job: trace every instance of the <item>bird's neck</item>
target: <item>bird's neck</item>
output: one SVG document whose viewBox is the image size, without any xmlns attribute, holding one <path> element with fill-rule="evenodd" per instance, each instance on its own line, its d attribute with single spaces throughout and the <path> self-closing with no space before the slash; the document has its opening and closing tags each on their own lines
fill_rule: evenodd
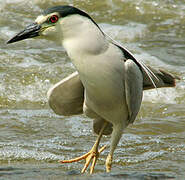
<svg viewBox="0 0 185 180">
<path fill-rule="evenodd" d="M 105 36 L 104 35 L 96 25 L 89 20 L 88 19 L 84 20 L 83 18 L 82 22 L 78 22 L 78 24 L 72 24 L 62 25 L 63 35 L 62 43 L 68 54 L 72 60 L 75 59 L 81 59 L 86 58 L 89 56 L 97 55 L 103 53 L 108 47 L 108 42 Z"/>
</svg>

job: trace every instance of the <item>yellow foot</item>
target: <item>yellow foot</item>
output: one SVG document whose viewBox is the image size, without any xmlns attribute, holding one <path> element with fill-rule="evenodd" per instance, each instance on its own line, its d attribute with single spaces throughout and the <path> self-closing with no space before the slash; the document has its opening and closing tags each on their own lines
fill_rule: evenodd
<svg viewBox="0 0 185 180">
<path fill-rule="evenodd" d="M 62 160 L 58 162 L 63 163 L 70 163 L 79 161 L 83 159 L 87 160 L 86 161 L 86 162 L 81 172 L 82 173 L 84 173 L 88 167 L 92 159 L 92 164 L 90 168 L 90 174 L 92 174 L 94 170 L 95 165 L 100 153 L 106 148 L 106 145 L 104 146 L 98 151 L 96 146 L 92 146 L 94 147 L 87 153 L 79 157 L 73 159 L 67 160 Z"/>
</svg>

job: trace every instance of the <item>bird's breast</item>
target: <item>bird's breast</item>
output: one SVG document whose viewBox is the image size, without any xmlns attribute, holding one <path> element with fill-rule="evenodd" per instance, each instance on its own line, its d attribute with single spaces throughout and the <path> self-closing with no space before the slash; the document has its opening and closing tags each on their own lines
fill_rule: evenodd
<svg viewBox="0 0 185 180">
<path fill-rule="evenodd" d="M 91 59 L 90 57 L 84 60 L 83 60 L 79 63 L 75 64 L 75 61 L 74 63 L 79 73 L 80 77 L 81 80 L 85 88 L 86 94 L 87 97 L 88 95 L 88 100 L 90 101 L 98 107 L 103 107 L 105 108 L 117 104 L 122 103 L 124 98 L 124 62 L 122 62 L 118 60 L 105 58 L 106 59 L 97 57 L 96 59 Z"/>
<path fill-rule="evenodd" d="M 83 56 L 79 52 L 79 56 L 71 57 L 72 61 L 76 68 L 79 74 L 81 80 L 85 89 L 85 103 L 95 112 L 104 118 L 108 120 L 109 118 L 114 117 L 113 119 L 121 119 L 127 112 L 126 100 L 125 95 L 125 88 L 124 79 L 125 73 L 124 62 L 120 53 L 117 49 L 110 48 L 110 50 L 104 53 L 97 55 L 89 55 L 83 53 Z"/>
</svg>

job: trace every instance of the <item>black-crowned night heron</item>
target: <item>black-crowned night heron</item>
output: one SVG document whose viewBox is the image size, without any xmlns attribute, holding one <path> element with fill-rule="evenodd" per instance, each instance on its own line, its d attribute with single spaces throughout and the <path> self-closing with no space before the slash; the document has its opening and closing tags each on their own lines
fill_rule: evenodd
<svg viewBox="0 0 185 180">
<path fill-rule="evenodd" d="M 111 169 L 113 154 L 125 128 L 131 123 L 133 123 L 140 108 L 143 92 L 143 90 L 158 87 L 170 87 L 175 86 L 175 77 L 163 71 L 154 69 L 136 60 L 132 54 L 103 32 L 91 17 L 83 11 L 71 6 L 58 6 L 47 9 L 36 19 L 34 23 L 28 26 L 6 43 L 11 43 L 29 38 L 38 37 L 53 40 L 62 44 L 77 70 L 77 71 L 57 84 L 52 88 L 48 92 L 50 106 L 57 114 L 64 115 L 72 115 L 84 112 L 89 117 L 93 118 L 93 128 L 98 137 L 92 149 L 86 154 L 80 157 L 70 160 L 63 160 L 59 162 L 64 163 L 78 161 L 82 159 L 86 160 L 82 173 L 86 170 L 90 162 L 93 161 L 89 172 L 92 173 L 94 169 L 99 153 L 105 148 L 105 146 L 98 150 L 99 143 L 102 136 L 111 134 L 111 138 L 110 151 L 106 160 L 106 170 L 108 173 Z"/>
</svg>

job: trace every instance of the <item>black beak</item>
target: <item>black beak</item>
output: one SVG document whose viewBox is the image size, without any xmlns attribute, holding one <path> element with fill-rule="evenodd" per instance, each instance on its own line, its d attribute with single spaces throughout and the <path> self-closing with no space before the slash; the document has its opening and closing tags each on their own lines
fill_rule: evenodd
<svg viewBox="0 0 185 180">
<path fill-rule="evenodd" d="M 8 41 L 7 44 L 13 43 L 18 41 L 26 39 L 31 38 L 38 36 L 39 36 L 39 32 L 41 28 L 41 26 L 36 23 L 32 23 L 34 24 L 31 24 L 24 29 L 24 30 L 20 32 Z"/>
</svg>

